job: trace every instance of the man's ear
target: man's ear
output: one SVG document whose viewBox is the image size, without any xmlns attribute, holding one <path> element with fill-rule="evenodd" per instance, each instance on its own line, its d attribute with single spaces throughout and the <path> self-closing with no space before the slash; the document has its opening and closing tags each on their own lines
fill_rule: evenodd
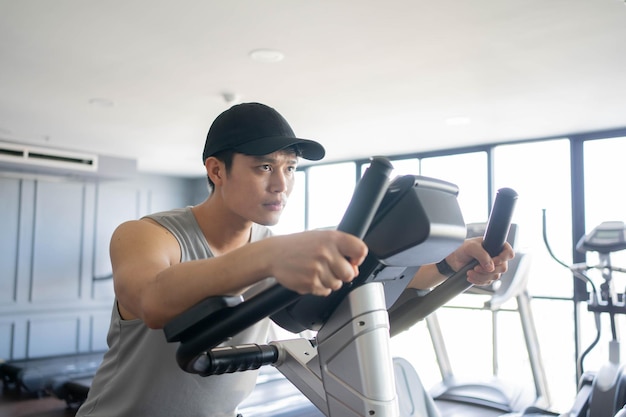
<svg viewBox="0 0 626 417">
<path fill-rule="evenodd" d="M 221 184 L 222 181 L 225 175 L 225 166 L 223 162 L 214 157 L 208 157 L 205 162 L 205 168 L 208 176 L 215 185 Z"/>
</svg>

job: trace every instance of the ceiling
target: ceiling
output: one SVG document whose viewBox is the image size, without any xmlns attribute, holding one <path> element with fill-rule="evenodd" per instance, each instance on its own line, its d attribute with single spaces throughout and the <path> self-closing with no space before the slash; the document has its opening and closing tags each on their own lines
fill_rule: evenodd
<svg viewBox="0 0 626 417">
<path fill-rule="evenodd" d="M 213 119 L 234 102 L 260 101 L 275 108 L 285 116 L 299 136 L 318 140 L 327 148 L 327 161 L 396 154 L 626 127 L 626 3 L 622 0 L 389 0 L 384 2 L 369 0 L 176 0 L 0 0 L 0 140 L 25 144 L 135 158 L 141 172 L 189 176 L 203 175 L 201 155 L 206 133 Z M 252 60 L 251 52 L 262 48 L 278 51 L 285 55 L 278 63 Z"/>
</svg>

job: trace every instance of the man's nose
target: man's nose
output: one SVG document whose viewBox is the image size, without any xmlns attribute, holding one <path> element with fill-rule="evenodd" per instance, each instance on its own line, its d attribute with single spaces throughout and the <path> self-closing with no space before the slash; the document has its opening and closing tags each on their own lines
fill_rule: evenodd
<svg viewBox="0 0 626 417">
<path fill-rule="evenodd" d="M 284 192 L 287 188 L 288 181 L 287 176 L 285 173 L 279 170 L 277 170 L 272 174 L 271 189 L 274 192 Z"/>
</svg>

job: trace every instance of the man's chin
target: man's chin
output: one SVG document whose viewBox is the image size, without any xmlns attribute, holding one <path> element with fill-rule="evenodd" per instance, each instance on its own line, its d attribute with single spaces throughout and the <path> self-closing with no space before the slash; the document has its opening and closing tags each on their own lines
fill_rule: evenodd
<svg viewBox="0 0 626 417">
<path fill-rule="evenodd" d="M 280 216 L 276 216 L 276 218 L 267 218 L 263 219 L 263 221 L 258 222 L 258 224 L 269 227 L 274 226 L 278 224 L 280 219 Z"/>
</svg>

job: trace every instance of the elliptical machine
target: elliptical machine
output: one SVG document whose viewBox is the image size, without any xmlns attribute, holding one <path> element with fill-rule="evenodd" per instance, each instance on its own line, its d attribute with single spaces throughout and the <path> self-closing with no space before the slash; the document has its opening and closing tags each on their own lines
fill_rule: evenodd
<svg viewBox="0 0 626 417">
<path fill-rule="evenodd" d="M 410 175 L 388 181 L 392 166 L 386 158 L 376 157 L 357 185 L 352 199 L 338 229 L 362 237 L 369 248 L 368 257 L 361 266 L 359 277 L 328 297 L 302 296 L 277 284 L 247 300 L 236 297 L 209 297 L 165 325 L 164 331 L 167 341 L 180 344 L 175 355 L 179 366 L 187 372 L 205 376 L 259 369 L 262 365 L 273 365 L 284 375 L 327 417 L 377 417 L 424 416 L 409 392 L 409 401 L 400 401 L 396 386 L 396 377 L 389 347 L 389 337 L 407 329 L 455 296 L 471 287 L 464 276 L 478 261 L 471 262 L 427 294 L 405 287 L 420 266 L 440 260 L 459 246 L 465 238 L 466 230 L 456 198 L 459 188 L 443 181 Z M 222 342 L 256 322 L 269 316 L 282 327 L 294 333 L 307 329 L 318 331 L 314 340 L 298 339 L 272 342 L 268 345 L 219 346 Z M 494 203 L 483 241 L 484 247 L 493 257 L 501 251 L 508 233 L 517 193 L 510 189 L 500 189 Z M 413 384 L 406 384 L 409 391 Z"/>
<path fill-rule="evenodd" d="M 616 291 L 613 279 L 613 272 L 626 273 L 626 269 L 616 267 L 611 264 L 611 253 L 626 249 L 626 225 L 620 221 L 609 221 L 601 223 L 578 241 L 576 248 L 580 253 L 597 252 L 599 256 L 599 265 L 589 265 L 585 263 L 568 265 L 558 259 L 553 253 L 547 241 L 545 227 L 545 210 L 544 212 L 544 241 L 551 256 L 560 264 L 571 270 L 574 276 L 586 282 L 591 289 L 588 301 L 588 311 L 594 313 L 597 332 L 596 338 L 577 359 L 577 367 L 580 377 L 578 385 L 578 392 L 572 408 L 563 415 L 574 417 L 610 417 L 626 415 L 624 408 L 626 404 L 626 367 L 620 363 L 620 352 L 619 331 L 616 324 L 616 314 L 626 314 L 626 293 Z M 601 333 L 601 314 L 608 314 L 612 335 L 609 345 L 609 360 L 596 372 L 583 372 L 583 363 L 586 356 L 598 343 Z M 601 270 L 603 281 L 598 292 L 594 283 L 585 271 L 596 269 Z"/>
</svg>

